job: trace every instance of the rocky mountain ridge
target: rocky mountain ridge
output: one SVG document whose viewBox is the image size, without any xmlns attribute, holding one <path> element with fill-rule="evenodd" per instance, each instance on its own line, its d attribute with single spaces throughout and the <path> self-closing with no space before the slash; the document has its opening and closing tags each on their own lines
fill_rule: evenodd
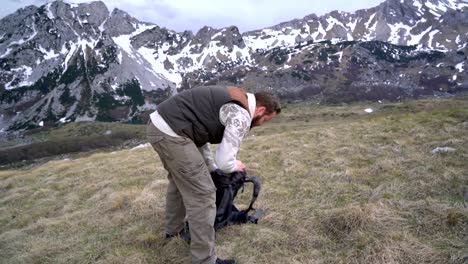
<svg viewBox="0 0 468 264">
<path fill-rule="evenodd" d="M 201 84 L 227 83 L 245 87 L 252 91 L 264 89 L 276 90 L 285 100 L 312 100 L 332 103 L 359 100 L 393 100 L 468 91 L 468 81 L 466 70 L 468 34 L 468 2 L 457 0 L 388 0 L 375 7 L 350 13 L 334 11 L 322 16 L 313 14 L 268 28 L 242 33 L 235 26 L 219 29 L 204 27 L 194 34 L 190 31 L 177 32 L 149 23 L 140 22 L 123 11 L 116 9 L 110 12 L 102 1 L 75 5 L 58 0 L 40 7 L 28 6 L 0 20 L 0 127 L 3 131 L 33 128 L 44 125 L 50 126 L 65 122 L 88 120 L 140 122 L 163 100 L 179 91 Z"/>
</svg>

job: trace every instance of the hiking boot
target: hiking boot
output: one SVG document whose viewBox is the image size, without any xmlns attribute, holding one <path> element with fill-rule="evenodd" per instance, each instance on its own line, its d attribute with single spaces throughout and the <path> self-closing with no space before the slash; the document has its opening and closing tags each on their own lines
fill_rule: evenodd
<svg viewBox="0 0 468 264">
<path fill-rule="evenodd" d="M 231 259 L 223 260 L 219 258 L 217 258 L 215 264 L 235 264 L 239 263 L 235 260 Z"/>
<path fill-rule="evenodd" d="M 187 224 L 178 234 L 167 234 L 165 235 L 165 239 L 170 239 L 178 236 L 182 239 L 187 243 L 190 244 L 191 240 L 191 238 L 188 226 Z"/>
</svg>

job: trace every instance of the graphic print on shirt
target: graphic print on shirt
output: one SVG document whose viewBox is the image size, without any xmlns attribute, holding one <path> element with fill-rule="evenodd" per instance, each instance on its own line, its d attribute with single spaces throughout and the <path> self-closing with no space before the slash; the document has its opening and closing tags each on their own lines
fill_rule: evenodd
<svg viewBox="0 0 468 264">
<path fill-rule="evenodd" d="M 250 121 L 250 117 L 249 113 L 245 109 L 238 105 L 233 103 L 229 103 L 224 105 L 221 109 L 220 114 L 220 120 L 225 124 L 224 140 L 232 146 L 230 147 L 238 148 L 242 139 L 246 137 L 249 131 Z"/>
</svg>

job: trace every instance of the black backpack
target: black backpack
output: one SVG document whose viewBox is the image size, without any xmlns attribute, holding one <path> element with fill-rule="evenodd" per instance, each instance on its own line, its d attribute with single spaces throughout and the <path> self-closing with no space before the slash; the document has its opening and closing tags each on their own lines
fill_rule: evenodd
<svg viewBox="0 0 468 264">
<path fill-rule="evenodd" d="M 235 172 L 228 175 L 224 174 L 220 169 L 211 172 L 211 176 L 217 189 L 216 194 L 216 207 L 217 209 L 214 227 L 216 231 L 228 225 L 235 224 L 256 223 L 257 225 L 259 217 L 263 214 L 263 210 L 261 209 L 256 210 L 252 215 L 248 215 L 250 211 L 255 210 L 253 206 L 259 194 L 261 187 L 261 183 L 258 177 L 247 177 L 246 172 Z M 234 200 L 238 192 L 241 190 L 243 191 L 245 183 L 253 183 L 253 195 L 249 207 L 244 210 L 239 210 L 234 204 Z"/>
</svg>

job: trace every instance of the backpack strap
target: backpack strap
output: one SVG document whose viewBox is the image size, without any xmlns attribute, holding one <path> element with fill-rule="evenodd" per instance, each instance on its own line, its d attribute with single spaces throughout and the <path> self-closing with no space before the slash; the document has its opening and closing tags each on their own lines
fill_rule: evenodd
<svg viewBox="0 0 468 264">
<path fill-rule="evenodd" d="M 259 194 L 261 189 L 261 183 L 259 178 L 255 176 L 251 176 L 253 177 L 246 177 L 244 182 L 249 182 L 253 183 L 253 192 L 252 199 L 248 208 L 246 211 L 248 213 L 249 211 L 254 209 L 253 206 L 253 205 L 258 197 Z"/>
<path fill-rule="evenodd" d="M 260 218 L 263 213 L 263 209 L 258 209 L 252 216 L 248 216 L 247 222 L 256 224 L 258 223 L 258 219 Z"/>
</svg>

